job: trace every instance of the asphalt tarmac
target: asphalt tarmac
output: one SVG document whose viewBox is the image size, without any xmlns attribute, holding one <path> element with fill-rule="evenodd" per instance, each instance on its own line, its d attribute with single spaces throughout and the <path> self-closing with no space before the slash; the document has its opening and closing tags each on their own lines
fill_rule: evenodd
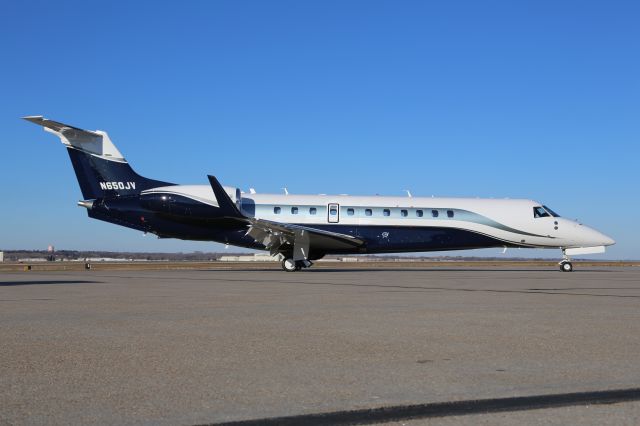
<svg viewBox="0 0 640 426">
<path fill-rule="evenodd" d="M 401 269 L 314 269 L 289 274 L 276 269 L 254 270 L 30 272 L 0 273 L 0 424 L 206 424 L 255 420 L 257 424 L 306 424 L 386 422 L 390 424 L 502 424 L 527 423 L 640 424 L 640 268 L 583 268 L 567 274 L 551 268 Z"/>
</svg>

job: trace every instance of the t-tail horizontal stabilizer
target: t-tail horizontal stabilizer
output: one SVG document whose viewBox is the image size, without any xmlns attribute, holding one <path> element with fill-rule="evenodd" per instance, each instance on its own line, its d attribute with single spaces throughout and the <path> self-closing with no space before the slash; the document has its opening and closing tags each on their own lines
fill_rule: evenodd
<svg viewBox="0 0 640 426">
<path fill-rule="evenodd" d="M 42 116 L 27 116 L 22 118 L 25 120 L 41 126 L 47 131 L 59 137 L 63 144 L 92 154 L 97 155 L 109 160 L 124 162 L 124 157 L 111 141 L 107 133 L 99 130 L 93 131 L 82 129 L 66 124 L 45 118 Z"/>
</svg>

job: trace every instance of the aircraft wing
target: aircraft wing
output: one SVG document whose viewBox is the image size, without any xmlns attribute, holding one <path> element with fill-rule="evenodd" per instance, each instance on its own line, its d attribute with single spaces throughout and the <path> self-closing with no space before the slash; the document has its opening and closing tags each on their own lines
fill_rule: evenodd
<svg viewBox="0 0 640 426">
<path fill-rule="evenodd" d="M 345 249 L 351 249 L 364 246 L 365 241 L 352 235 L 334 232 L 311 227 L 277 222 L 244 216 L 228 195 L 222 186 L 214 176 L 209 175 L 208 177 L 219 206 L 225 216 L 244 221 L 248 227 L 247 235 L 265 246 L 274 255 L 282 251 L 293 251 L 293 260 L 304 260 L 308 259 L 310 251 L 337 251 Z"/>
<path fill-rule="evenodd" d="M 273 255 L 288 248 L 293 248 L 294 260 L 303 260 L 308 258 L 310 250 L 319 251 L 336 251 L 364 246 L 364 240 L 351 235 L 333 232 L 311 227 L 270 221 L 261 219 L 248 218 L 249 222 L 249 227 L 247 234 L 264 245 Z"/>
</svg>

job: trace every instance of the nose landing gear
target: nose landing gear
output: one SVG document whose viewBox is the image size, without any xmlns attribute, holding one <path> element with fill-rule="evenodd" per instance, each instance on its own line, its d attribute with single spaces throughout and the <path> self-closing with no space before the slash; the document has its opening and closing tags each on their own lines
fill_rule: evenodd
<svg viewBox="0 0 640 426">
<path fill-rule="evenodd" d="M 563 259 L 559 264 L 560 270 L 563 272 L 571 272 L 573 271 L 573 267 L 571 261 L 569 257 L 566 253 L 564 249 L 562 249 L 563 255 Z"/>
<path fill-rule="evenodd" d="M 559 264 L 560 268 L 561 271 L 565 272 L 569 272 L 573 271 L 573 267 L 571 262 L 562 260 Z"/>
</svg>

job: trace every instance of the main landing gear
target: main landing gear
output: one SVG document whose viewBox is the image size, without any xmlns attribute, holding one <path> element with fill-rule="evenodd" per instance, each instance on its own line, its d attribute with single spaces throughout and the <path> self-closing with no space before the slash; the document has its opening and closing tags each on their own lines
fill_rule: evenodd
<svg viewBox="0 0 640 426">
<path fill-rule="evenodd" d="M 573 267 L 570 259 L 568 255 L 566 254 L 564 249 L 562 250 L 563 254 L 563 259 L 559 264 L 560 270 L 563 272 L 571 272 L 573 271 Z"/>
<path fill-rule="evenodd" d="M 287 272 L 292 272 L 301 270 L 303 268 L 307 268 L 312 266 L 312 262 L 305 260 L 294 261 L 292 258 L 285 258 L 281 263 L 282 269 Z"/>
</svg>

